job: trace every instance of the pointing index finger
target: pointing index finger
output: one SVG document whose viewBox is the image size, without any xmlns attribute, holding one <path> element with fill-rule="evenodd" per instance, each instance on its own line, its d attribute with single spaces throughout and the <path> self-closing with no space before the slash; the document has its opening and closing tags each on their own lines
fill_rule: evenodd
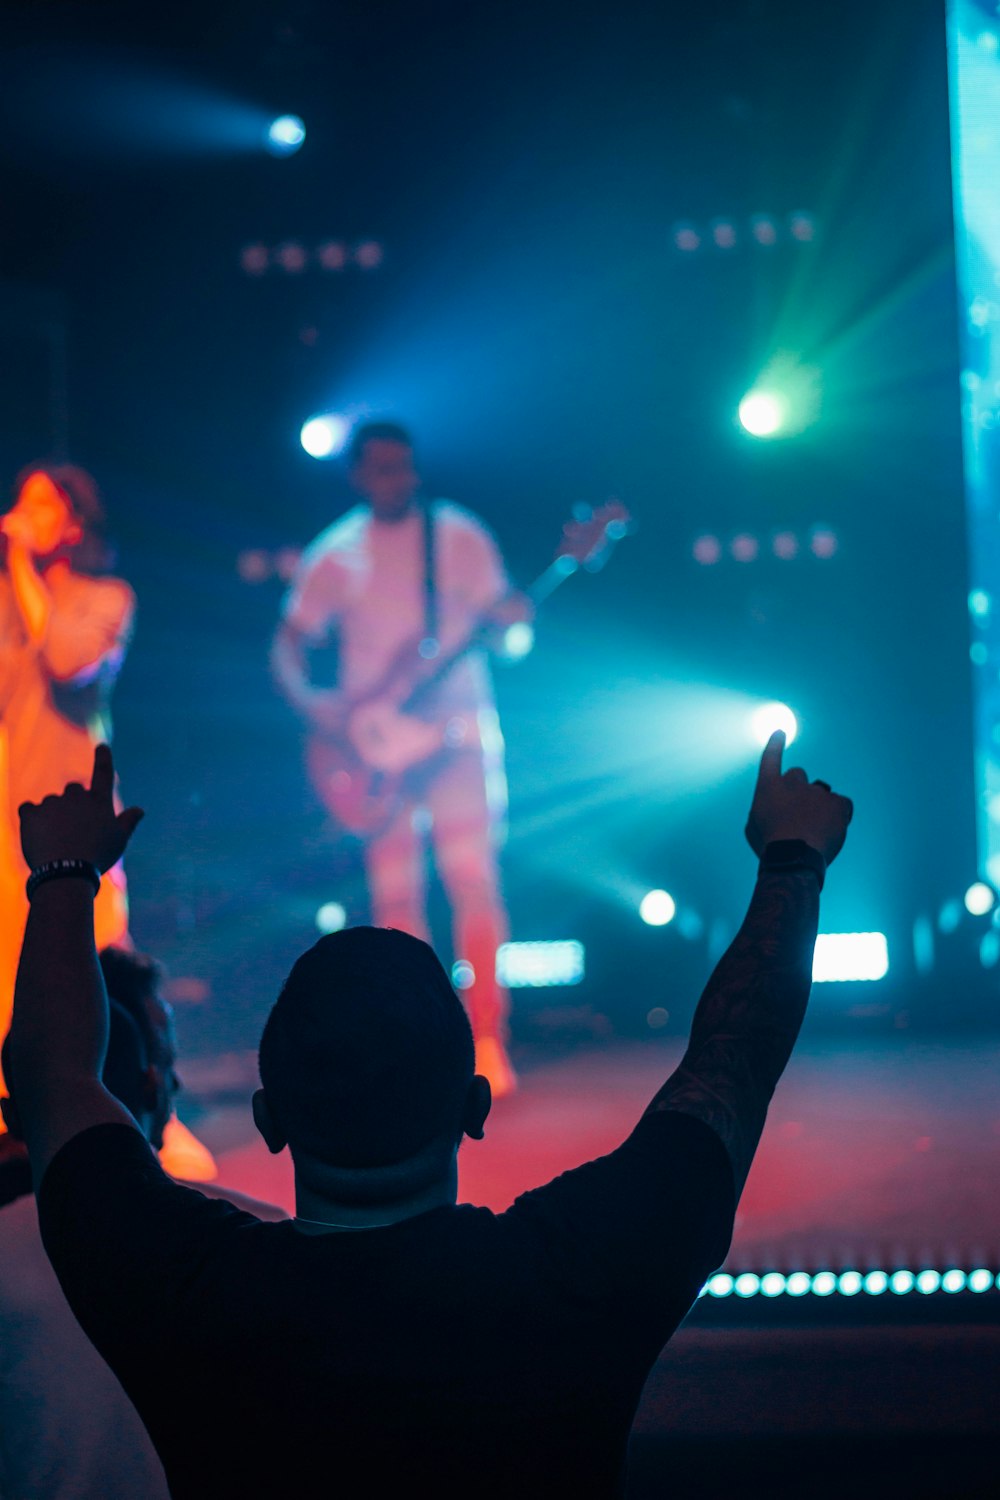
<svg viewBox="0 0 1000 1500">
<path fill-rule="evenodd" d="M 786 740 L 785 731 L 779 729 L 773 732 L 764 748 L 761 758 L 758 777 L 758 785 L 779 778 L 782 773 L 782 758 Z"/>
<path fill-rule="evenodd" d="M 114 780 L 114 769 L 112 755 L 109 745 L 99 743 L 95 748 L 93 770 L 90 791 L 98 796 L 109 801 L 112 799 Z"/>
</svg>

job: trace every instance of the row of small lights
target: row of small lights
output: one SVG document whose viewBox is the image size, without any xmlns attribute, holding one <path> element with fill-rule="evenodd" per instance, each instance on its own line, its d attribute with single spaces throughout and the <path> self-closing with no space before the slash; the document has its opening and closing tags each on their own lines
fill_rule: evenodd
<svg viewBox="0 0 1000 1500">
<path fill-rule="evenodd" d="M 692 545 L 692 556 L 700 565 L 711 566 L 720 562 L 726 553 L 735 561 L 742 563 L 755 562 L 766 550 L 782 561 L 793 561 L 805 548 L 819 560 L 830 560 L 839 550 L 839 539 L 829 527 L 815 526 L 805 541 L 791 531 L 779 531 L 772 536 L 768 546 L 757 537 L 748 533 L 739 533 L 725 542 L 714 534 L 704 534 L 696 538 Z"/>
<path fill-rule="evenodd" d="M 816 227 L 813 215 L 800 211 L 795 211 L 780 219 L 767 214 L 755 214 L 744 224 L 737 225 L 732 219 L 722 217 L 714 218 L 706 228 L 689 221 L 678 222 L 673 226 L 672 237 L 675 248 L 684 253 L 693 253 L 706 246 L 722 250 L 733 250 L 747 239 L 758 246 L 768 249 L 787 239 L 800 243 L 810 243 L 815 239 Z"/>
<path fill-rule="evenodd" d="M 915 1272 L 905 1269 L 895 1271 L 875 1270 L 866 1273 L 850 1270 L 839 1273 L 824 1271 L 813 1274 L 801 1271 L 788 1274 L 769 1272 L 762 1275 L 747 1272 L 736 1275 L 718 1273 L 710 1278 L 699 1295 L 720 1298 L 735 1296 L 745 1299 L 760 1295 L 769 1298 L 785 1295 L 795 1297 L 810 1295 L 825 1297 L 837 1294 L 850 1297 L 862 1293 L 874 1296 L 890 1293 L 903 1295 L 915 1292 L 926 1295 L 942 1292 L 952 1294 L 964 1292 L 983 1293 L 1000 1287 L 1000 1276 L 983 1267 L 967 1271 L 952 1267 L 942 1272 L 931 1269 Z"/>
<path fill-rule="evenodd" d="M 245 246 L 240 253 L 240 265 L 245 274 L 256 277 L 262 276 L 270 271 L 279 271 L 289 275 L 301 274 L 312 268 L 329 273 L 340 273 L 354 266 L 366 271 L 377 269 L 384 262 L 385 254 L 383 245 L 375 240 L 365 240 L 351 246 L 339 241 L 328 241 L 310 249 L 297 241 L 288 241 L 272 247 L 259 242 Z"/>
</svg>

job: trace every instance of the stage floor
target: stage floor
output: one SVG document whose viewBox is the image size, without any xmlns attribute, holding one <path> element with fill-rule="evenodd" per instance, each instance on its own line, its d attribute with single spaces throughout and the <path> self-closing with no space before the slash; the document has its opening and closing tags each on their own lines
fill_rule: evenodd
<svg viewBox="0 0 1000 1500">
<path fill-rule="evenodd" d="M 1000 1266 L 1000 1037 L 932 1041 L 895 1036 L 849 1044 L 814 1041 L 800 1047 L 777 1091 L 762 1144 L 741 1205 L 728 1267 L 732 1270 L 961 1267 Z M 681 1055 L 681 1042 L 605 1043 L 556 1056 L 538 1051 L 519 1057 L 521 1089 L 496 1105 L 483 1142 L 465 1142 L 460 1158 L 461 1199 L 503 1209 L 519 1193 L 619 1144 Z M 256 1082 L 255 1057 L 242 1053 L 181 1063 L 190 1107 L 181 1111 L 218 1158 L 220 1182 L 291 1209 L 293 1202 L 290 1160 L 268 1155 L 250 1121 L 249 1095 Z"/>
</svg>

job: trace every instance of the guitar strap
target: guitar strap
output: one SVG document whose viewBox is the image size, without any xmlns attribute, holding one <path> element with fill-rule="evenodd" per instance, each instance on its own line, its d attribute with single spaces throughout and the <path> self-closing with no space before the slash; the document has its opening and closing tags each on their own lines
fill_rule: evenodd
<svg viewBox="0 0 1000 1500">
<path fill-rule="evenodd" d="M 424 638 L 421 644 L 421 654 L 431 658 L 438 653 L 438 604 L 436 574 L 436 529 L 433 502 L 428 501 L 423 506 L 424 580 Z"/>
</svg>

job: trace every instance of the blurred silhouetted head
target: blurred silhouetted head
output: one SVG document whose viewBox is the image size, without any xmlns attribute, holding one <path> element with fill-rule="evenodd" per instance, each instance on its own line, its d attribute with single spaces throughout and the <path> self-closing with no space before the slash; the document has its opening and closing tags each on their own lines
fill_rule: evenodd
<svg viewBox="0 0 1000 1500">
<path fill-rule="evenodd" d="M 341 1169 L 381 1167 L 405 1161 L 440 1139 L 445 1155 L 458 1145 L 474 1070 L 473 1038 L 467 1016 L 437 957 L 426 943 L 400 931 L 360 926 L 323 937 L 297 960 L 268 1018 L 260 1044 L 260 1076 L 270 1115 L 291 1149 Z"/>
<path fill-rule="evenodd" d="M 401 519 L 409 510 L 419 490 L 420 480 L 414 461 L 413 441 L 407 430 L 398 423 L 386 422 L 364 422 L 354 428 L 345 455 L 349 480 L 352 487 L 370 503 L 377 519 L 390 522 Z"/>
</svg>

